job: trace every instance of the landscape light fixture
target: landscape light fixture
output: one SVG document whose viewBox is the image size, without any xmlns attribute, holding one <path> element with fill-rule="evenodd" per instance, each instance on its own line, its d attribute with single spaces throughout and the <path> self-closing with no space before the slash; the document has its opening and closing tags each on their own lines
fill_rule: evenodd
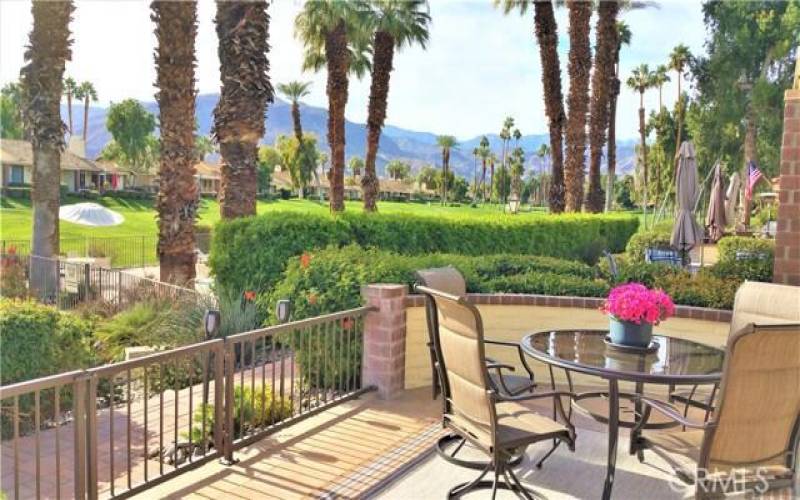
<svg viewBox="0 0 800 500">
<path fill-rule="evenodd" d="M 207 309 L 204 315 L 204 327 L 206 335 L 206 339 L 213 339 L 216 335 L 219 330 L 221 322 L 221 315 L 219 310 Z"/>
<path fill-rule="evenodd" d="M 280 323 L 284 323 L 288 322 L 291 314 L 291 303 L 289 299 L 282 299 L 277 301 L 276 308 L 276 315 L 277 319 Z"/>
</svg>

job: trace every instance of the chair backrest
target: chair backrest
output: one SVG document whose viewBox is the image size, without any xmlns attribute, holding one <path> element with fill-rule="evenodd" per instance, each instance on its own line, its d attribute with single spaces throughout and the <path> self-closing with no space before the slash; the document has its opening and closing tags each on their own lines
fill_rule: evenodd
<svg viewBox="0 0 800 500">
<path fill-rule="evenodd" d="M 678 250 L 670 247 L 662 247 L 658 248 L 645 248 L 645 263 L 659 263 L 676 267 L 681 267 L 683 264 L 683 260 Z"/>
<path fill-rule="evenodd" d="M 429 296 L 435 303 L 437 313 L 438 327 L 434 344 L 440 363 L 440 369 L 443 376 L 443 393 L 445 401 L 445 419 L 460 424 L 470 434 L 475 435 L 484 433 L 495 426 L 496 416 L 493 402 L 490 395 L 490 385 L 486 368 L 483 326 L 480 314 L 476 307 L 468 303 L 463 296 L 459 297 L 426 287 L 416 287 L 419 291 Z M 477 432 L 470 432 L 475 429 L 481 429 Z"/>
<path fill-rule="evenodd" d="M 748 466 L 787 465 L 796 446 L 800 421 L 800 324 L 768 325 L 749 324 L 729 337 L 719 394 L 718 405 L 712 421 L 712 428 L 706 432 L 700 466 L 710 470 L 728 470 Z"/>
<path fill-rule="evenodd" d="M 441 291 L 456 296 L 463 296 L 466 292 L 466 282 L 458 270 L 451 266 L 419 270 L 415 274 L 415 279 L 418 285 Z M 443 374 L 438 373 L 437 366 L 438 362 L 434 346 L 438 324 L 435 301 L 426 293 L 426 319 L 429 340 L 428 344 L 430 351 L 434 377 L 432 381 L 433 395 L 434 400 L 440 394 Z"/>
<path fill-rule="evenodd" d="M 730 327 L 729 334 L 733 335 L 750 323 L 762 325 L 796 323 L 800 323 L 800 287 L 767 283 L 747 281 L 741 285 L 736 294 Z"/>
</svg>

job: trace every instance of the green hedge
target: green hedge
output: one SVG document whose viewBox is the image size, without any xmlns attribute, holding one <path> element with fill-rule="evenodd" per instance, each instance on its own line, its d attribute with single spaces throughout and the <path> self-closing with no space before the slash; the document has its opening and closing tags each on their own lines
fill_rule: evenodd
<svg viewBox="0 0 800 500">
<path fill-rule="evenodd" d="M 621 252 L 638 227 L 638 219 L 628 215 L 564 215 L 533 218 L 484 216 L 446 216 L 438 217 L 398 214 L 345 214 L 337 217 L 321 215 L 281 213 L 221 222 L 215 228 L 209 263 L 219 285 L 227 289 L 267 291 L 278 281 L 287 264 L 302 253 L 332 245 L 339 246 L 356 243 L 365 248 L 373 247 L 406 255 L 423 255 L 446 252 L 467 255 L 517 254 L 526 255 L 539 255 L 594 262 L 604 249 Z"/>
<path fill-rule="evenodd" d="M 585 264 L 549 257 L 510 255 L 470 256 L 446 254 L 433 254 L 418 256 L 410 256 L 373 249 L 364 249 L 356 245 L 349 245 L 342 248 L 330 247 L 311 254 L 306 264 L 297 259 L 289 264 L 281 280 L 270 293 L 261 294 L 257 300 L 263 315 L 269 316 L 277 300 L 287 298 L 292 300 L 294 320 L 361 306 L 361 288 L 364 284 L 380 282 L 414 284 L 414 271 L 425 268 L 453 265 L 465 276 L 468 292 L 483 293 L 503 292 L 516 293 L 539 293 L 559 295 L 602 296 L 608 292 L 608 283 L 594 277 L 595 269 Z"/>
<path fill-rule="evenodd" d="M 669 230 L 656 229 L 641 232 L 634 234 L 629 240 L 626 247 L 626 253 L 628 260 L 632 263 L 645 263 L 645 249 L 650 248 L 670 247 L 670 239 L 671 235 Z"/>
</svg>

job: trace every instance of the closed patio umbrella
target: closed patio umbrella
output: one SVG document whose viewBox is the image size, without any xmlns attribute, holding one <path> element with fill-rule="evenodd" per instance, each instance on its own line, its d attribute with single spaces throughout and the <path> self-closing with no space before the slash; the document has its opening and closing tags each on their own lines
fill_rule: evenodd
<svg viewBox="0 0 800 500">
<path fill-rule="evenodd" d="M 714 174 L 708 209 L 705 222 L 709 237 L 712 242 L 717 242 L 723 235 L 726 224 L 726 214 L 724 180 L 720 163 L 718 162 L 714 168 Z"/>
<path fill-rule="evenodd" d="M 690 142 L 686 141 L 681 144 L 678 167 L 676 174 L 676 204 L 678 208 L 676 220 L 671 237 L 671 245 L 682 252 L 686 252 L 702 241 L 703 232 L 696 220 L 694 214 L 694 209 L 699 193 L 694 147 Z"/>
<path fill-rule="evenodd" d="M 59 218 L 65 221 L 88 226 L 114 226 L 120 224 L 124 221 L 124 217 L 120 214 L 96 203 L 77 203 L 79 204 L 67 205 L 60 207 L 59 212 Z"/>
</svg>

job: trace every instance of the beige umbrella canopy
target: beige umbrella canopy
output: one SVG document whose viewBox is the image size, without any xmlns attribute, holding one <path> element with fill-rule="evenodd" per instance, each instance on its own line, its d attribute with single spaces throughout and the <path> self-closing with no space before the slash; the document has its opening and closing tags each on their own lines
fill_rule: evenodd
<svg viewBox="0 0 800 500">
<path fill-rule="evenodd" d="M 124 217 L 120 214 L 96 203 L 77 203 L 79 204 L 67 205 L 60 207 L 59 212 L 59 218 L 65 221 L 88 226 L 114 226 L 120 224 L 124 221 Z"/>
<path fill-rule="evenodd" d="M 671 245 L 681 251 L 688 251 L 698 243 L 702 241 L 703 232 L 696 220 L 694 214 L 694 209 L 699 193 L 695 152 L 692 142 L 684 141 L 681 145 L 679 156 L 678 169 L 676 175 L 676 204 L 678 208 L 676 220 L 671 237 Z"/>
<path fill-rule="evenodd" d="M 722 237 L 726 226 L 726 213 L 725 198 L 724 179 L 720 163 L 717 163 L 714 169 L 713 180 L 708 210 L 706 216 L 705 224 L 711 241 L 716 242 Z"/>
</svg>

